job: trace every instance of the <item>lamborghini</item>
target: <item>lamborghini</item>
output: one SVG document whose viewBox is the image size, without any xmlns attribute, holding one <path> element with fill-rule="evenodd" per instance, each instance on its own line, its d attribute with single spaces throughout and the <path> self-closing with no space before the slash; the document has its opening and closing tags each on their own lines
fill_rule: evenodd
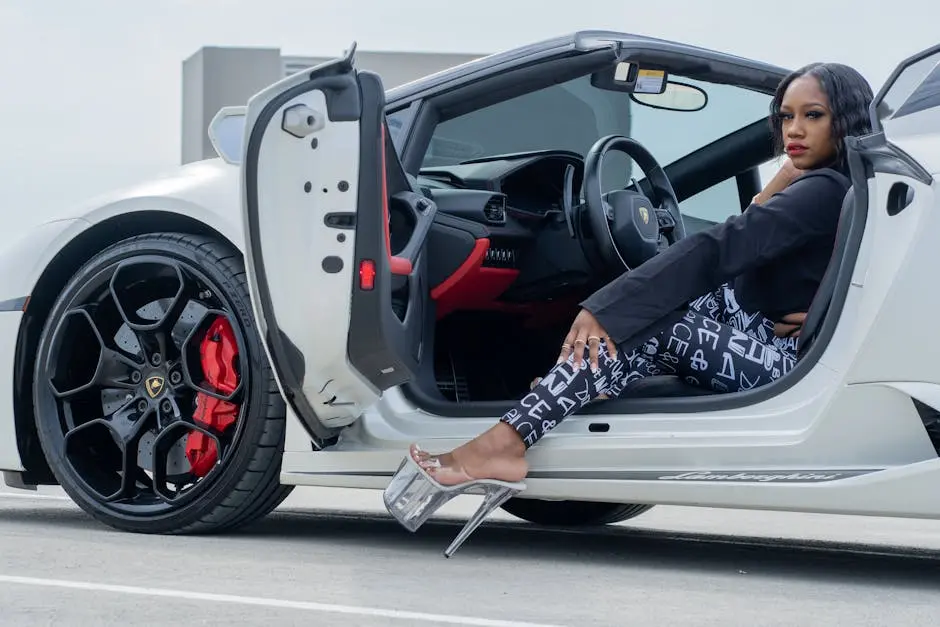
<svg viewBox="0 0 940 627">
<path fill-rule="evenodd" d="M 30 230 L 0 253 L 0 402 L 0 468 L 7 486 L 59 485 L 87 514 L 116 529 L 147 533 L 223 532 L 247 524 L 273 511 L 296 485 L 385 489 L 413 441 L 427 450 L 449 450 L 485 430 L 550 367 L 581 298 L 686 236 L 744 210 L 776 162 L 767 118 L 773 91 L 789 69 L 685 44 L 625 33 L 588 30 L 497 53 L 386 91 L 377 74 L 355 68 L 355 44 L 337 58 L 269 85 L 242 106 L 223 108 L 206 129 L 219 157 L 183 166 L 166 176 L 99 197 Z M 734 393 L 713 393 L 668 375 L 636 381 L 620 399 L 593 403 L 560 425 L 529 453 L 527 490 L 502 505 L 511 515 L 539 525 L 590 526 L 628 520 L 660 504 L 940 519 L 940 333 L 935 329 L 940 293 L 929 280 L 940 266 L 940 45 L 900 62 L 870 107 L 872 134 L 845 140 L 852 176 L 830 265 L 801 332 L 799 364 L 778 382 Z"/>
</svg>

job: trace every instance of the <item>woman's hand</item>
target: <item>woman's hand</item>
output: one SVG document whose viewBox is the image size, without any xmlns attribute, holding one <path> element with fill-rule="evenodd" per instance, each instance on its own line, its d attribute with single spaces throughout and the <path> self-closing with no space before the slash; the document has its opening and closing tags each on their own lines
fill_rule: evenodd
<svg viewBox="0 0 940 627">
<path fill-rule="evenodd" d="M 780 321 L 775 323 L 774 328 L 774 335 L 781 338 L 792 337 L 799 337 L 806 315 L 806 313 L 794 313 L 784 316 Z"/>
<path fill-rule="evenodd" d="M 585 346 L 589 348 L 590 364 L 593 370 L 599 367 L 598 360 L 599 345 L 602 340 L 606 343 L 608 353 L 612 358 L 616 358 L 616 347 L 614 343 L 597 320 L 589 311 L 582 309 L 573 322 L 569 332 L 564 341 L 557 363 L 564 363 L 574 350 L 573 364 L 576 368 L 580 368 Z"/>
<path fill-rule="evenodd" d="M 791 160 L 787 158 L 780 169 L 775 175 L 767 184 L 764 189 L 753 198 L 753 202 L 757 204 L 765 202 L 776 193 L 782 191 L 805 172 L 797 168 L 793 164 Z"/>
</svg>

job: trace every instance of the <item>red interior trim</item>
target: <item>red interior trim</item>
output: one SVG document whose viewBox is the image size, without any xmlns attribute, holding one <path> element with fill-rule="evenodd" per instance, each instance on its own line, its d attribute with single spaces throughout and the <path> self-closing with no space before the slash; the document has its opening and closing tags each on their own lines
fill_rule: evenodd
<svg viewBox="0 0 940 627">
<path fill-rule="evenodd" d="M 407 258 L 392 256 L 390 254 L 389 258 L 390 270 L 392 274 L 402 276 L 410 276 L 413 270 L 412 262 Z"/>
<path fill-rule="evenodd" d="M 409 276 L 413 270 L 411 261 L 406 258 L 391 255 L 389 202 L 387 188 L 387 174 L 386 151 L 385 126 L 381 124 L 380 141 L 380 155 L 383 213 L 384 223 L 385 245 L 389 263 L 390 270 L 392 274 L 402 276 Z"/>
<path fill-rule="evenodd" d="M 473 250 L 459 267 L 450 276 L 437 286 L 431 290 L 431 297 L 435 300 L 439 300 L 446 297 L 469 272 L 481 266 L 486 252 L 490 244 L 489 239 L 486 238 L 476 239 Z"/>
<path fill-rule="evenodd" d="M 561 320 L 568 321 L 577 313 L 579 298 L 569 297 L 546 302 L 510 303 L 497 300 L 512 284 L 518 277 L 519 271 L 514 269 L 482 267 L 483 261 L 491 243 L 486 237 L 476 240 L 473 250 L 456 271 L 430 292 L 436 303 L 438 320 L 457 310 L 498 311 L 528 315 L 527 326 L 534 327 L 554 324 Z"/>
<path fill-rule="evenodd" d="M 458 309 L 475 309 L 482 308 L 502 294 L 518 278 L 519 270 L 500 268 L 487 268 L 482 265 L 486 253 L 490 245 L 489 238 L 476 239 L 473 250 L 453 274 L 431 291 L 431 296 L 436 302 L 438 319 Z"/>
</svg>

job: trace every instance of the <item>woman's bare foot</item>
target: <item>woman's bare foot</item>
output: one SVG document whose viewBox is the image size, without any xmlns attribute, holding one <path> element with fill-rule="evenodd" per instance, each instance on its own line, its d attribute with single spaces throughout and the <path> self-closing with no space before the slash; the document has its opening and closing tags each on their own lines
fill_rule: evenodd
<svg viewBox="0 0 940 627">
<path fill-rule="evenodd" d="M 503 422 L 499 422 L 481 435 L 448 453 L 432 455 L 413 445 L 410 451 L 412 458 L 440 483 L 444 485 L 456 485 L 478 479 L 493 479 L 514 482 L 524 479 L 528 470 L 523 441 L 511 426 Z M 541 381 L 540 377 L 530 382 L 530 389 L 534 389 Z M 598 395 L 597 400 L 607 399 L 607 395 Z"/>
<path fill-rule="evenodd" d="M 521 481 L 526 476 L 528 469 L 523 441 L 512 427 L 505 423 L 499 422 L 481 435 L 448 453 L 437 455 L 431 455 L 421 450 L 416 446 L 412 446 L 410 453 L 415 461 L 425 469 L 435 480 L 444 485 L 455 485 L 478 479 L 492 479 L 513 482 Z"/>
</svg>

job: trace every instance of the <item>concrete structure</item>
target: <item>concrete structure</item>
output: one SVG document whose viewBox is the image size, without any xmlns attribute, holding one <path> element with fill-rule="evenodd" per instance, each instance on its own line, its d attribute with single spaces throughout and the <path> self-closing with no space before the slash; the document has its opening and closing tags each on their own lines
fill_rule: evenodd
<svg viewBox="0 0 940 627">
<path fill-rule="evenodd" d="M 182 75 L 182 126 L 181 159 L 183 164 L 215 156 L 206 131 L 208 124 L 221 107 L 245 104 L 254 93 L 288 75 L 326 61 L 328 57 L 283 56 L 278 48 L 203 47 L 183 62 Z M 406 52 L 380 52 L 359 50 L 356 55 L 358 68 L 375 72 L 381 76 L 386 87 L 393 87 L 482 56 L 478 54 L 449 54 Z"/>
</svg>

